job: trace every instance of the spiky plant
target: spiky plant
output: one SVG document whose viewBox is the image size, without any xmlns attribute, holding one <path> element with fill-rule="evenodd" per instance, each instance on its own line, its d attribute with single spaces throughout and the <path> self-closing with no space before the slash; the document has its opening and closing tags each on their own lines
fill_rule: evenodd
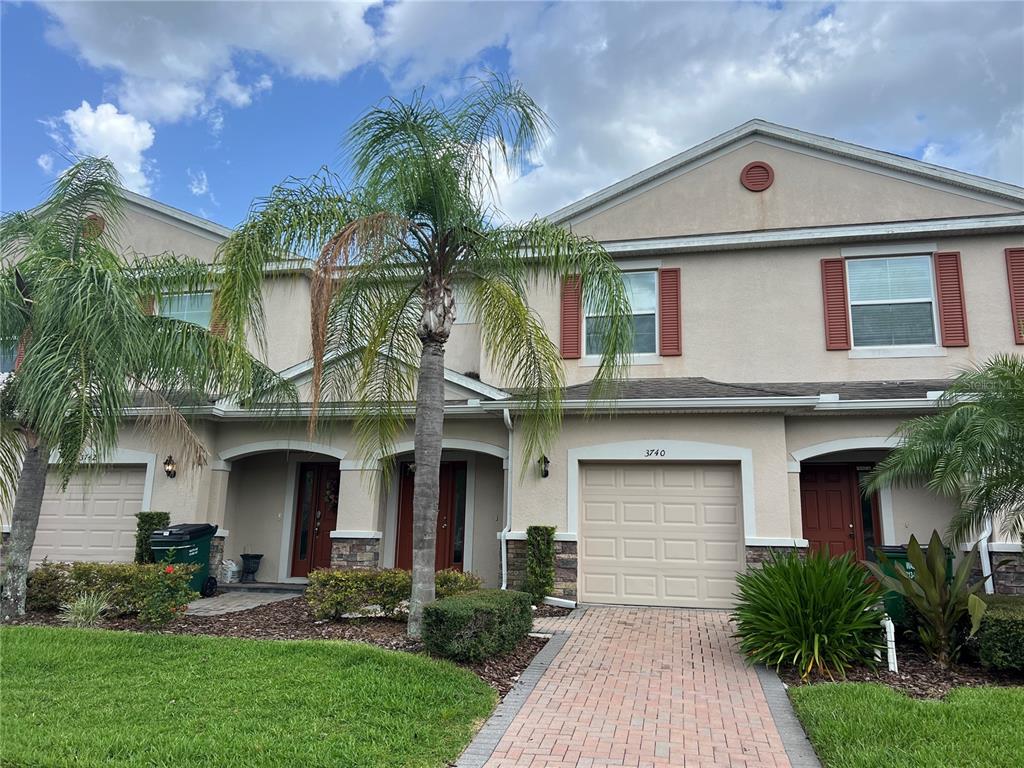
<svg viewBox="0 0 1024 768">
<path fill-rule="evenodd" d="M 254 358 L 243 343 L 190 323 L 149 313 L 155 295 L 209 290 L 216 281 L 208 263 L 167 253 L 151 257 L 123 253 L 115 238 L 124 228 L 123 199 L 118 175 L 108 159 L 81 158 L 55 180 L 48 198 L 34 210 L 6 215 L 0 222 L 0 346 L 18 346 L 23 360 L 0 390 L 0 506 L 12 505 L 10 540 L 5 552 L 2 618 L 24 614 L 26 576 L 52 453 L 63 485 L 83 464 L 100 465 L 116 446 L 126 407 L 139 406 L 139 422 L 178 444 L 182 462 L 198 467 L 206 461 L 206 449 L 183 413 L 183 408 L 214 395 L 237 396 L 242 402 L 295 400 L 292 388 Z M 215 308 L 219 321 L 234 322 L 228 311 Z"/>
<path fill-rule="evenodd" d="M 58 616 L 61 621 L 69 626 L 79 628 L 92 628 L 97 626 L 104 615 L 110 608 L 108 595 L 102 592 L 86 592 L 76 597 L 72 601 L 62 604 L 58 612 Z"/>
<path fill-rule="evenodd" d="M 896 433 L 901 442 L 875 469 L 869 478 L 869 489 L 876 490 L 888 485 L 905 486 L 923 484 L 934 492 L 953 498 L 959 507 L 948 528 L 953 543 L 968 543 L 977 539 L 989 519 L 995 519 L 1010 538 L 1024 540 L 1024 356 L 1012 354 L 996 355 L 981 366 L 966 371 L 957 376 L 939 401 L 940 410 L 935 414 L 913 419 L 902 424 Z"/>
<path fill-rule="evenodd" d="M 444 403 L 443 369 L 446 345 L 457 311 L 469 313 L 480 325 L 482 346 L 496 376 L 526 404 L 518 425 L 525 457 L 535 459 L 560 426 L 563 364 L 543 322 L 526 301 L 528 290 L 544 281 L 577 281 L 593 314 L 604 317 L 603 359 L 595 372 L 594 397 L 602 397 L 624 368 L 633 331 L 627 294 L 618 267 L 599 244 L 541 219 L 506 224 L 487 202 L 499 165 L 517 172 L 527 166 L 533 148 L 549 128 L 545 114 L 517 83 L 491 76 L 451 105 L 431 101 L 418 92 L 408 103 L 390 98 L 360 119 L 349 133 L 350 184 L 326 170 L 306 180 L 290 180 L 254 205 L 250 218 L 227 243 L 220 257 L 226 269 L 220 300 L 234 308 L 251 307 L 248 324 L 259 336 L 264 325 L 259 296 L 262 271 L 268 259 L 315 258 L 312 292 L 313 401 L 353 401 L 356 409 L 355 430 L 361 452 L 367 457 L 387 457 L 407 419 L 409 404 L 415 401 L 415 479 L 413 501 L 413 584 L 408 630 L 418 638 L 423 606 L 434 599 L 434 558 Z M 456 307 L 454 286 L 458 285 L 466 306 Z M 246 328 L 240 323 L 228 332 L 241 335 Z"/>
</svg>

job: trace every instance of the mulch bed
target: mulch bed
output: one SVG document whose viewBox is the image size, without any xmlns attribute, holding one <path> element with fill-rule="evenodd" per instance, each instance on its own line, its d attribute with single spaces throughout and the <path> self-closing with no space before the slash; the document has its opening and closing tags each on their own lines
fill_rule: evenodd
<svg viewBox="0 0 1024 768">
<path fill-rule="evenodd" d="M 922 699 L 943 699 L 953 688 L 962 687 L 995 686 L 1024 686 L 1024 674 L 1015 674 L 990 670 L 967 662 L 961 663 L 948 670 L 942 668 L 917 647 L 905 645 L 897 648 L 898 673 L 892 673 L 887 670 L 884 657 L 878 669 L 856 668 L 847 673 L 846 682 L 872 682 L 884 684 L 913 698 Z M 797 672 L 783 668 L 779 673 L 782 680 L 789 685 L 803 685 Z M 812 675 L 809 683 L 828 682 L 830 678 Z"/>
<path fill-rule="evenodd" d="M 165 634 L 204 635 L 253 639 L 282 640 L 341 640 L 367 643 L 386 649 L 413 653 L 424 652 L 422 643 L 405 636 L 405 622 L 378 618 L 353 619 L 342 621 L 320 621 L 313 617 L 304 598 L 299 596 L 241 611 L 214 616 L 182 616 L 159 630 L 148 629 L 133 618 L 107 619 L 100 626 L 111 630 L 159 632 Z M 546 638 L 527 637 L 509 654 L 475 664 L 461 664 L 496 689 L 502 698 L 507 694 L 536 654 L 547 642 Z M 14 623 L 62 626 L 56 614 L 31 613 Z M 553 608 L 567 613 L 567 608 Z M 537 615 L 565 615 L 541 613 Z"/>
<path fill-rule="evenodd" d="M 541 604 L 534 608 L 534 618 L 563 617 L 569 615 L 572 611 L 572 609 L 545 604 Z"/>
</svg>

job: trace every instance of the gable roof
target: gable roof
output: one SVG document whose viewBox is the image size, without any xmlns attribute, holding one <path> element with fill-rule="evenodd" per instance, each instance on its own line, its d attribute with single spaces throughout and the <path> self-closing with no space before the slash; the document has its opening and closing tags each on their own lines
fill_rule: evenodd
<svg viewBox="0 0 1024 768">
<path fill-rule="evenodd" d="M 502 389 L 492 386 L 472 377 L 457 372 L 448 368 L 444 368 L 444 378 L 445 382 L 469 391 L 489 400 L 506 400 L 510 398 L 510 394 Z M 296 381 L 311 375 L 314 361 L 310 358 L 278 372 L 281 377 L 290 381 Z M 335 352 L 327 354 L 327 360 L 333 359 L 339 353 Z"/>
<path fill-rule="evenodd" d="M 1024 207 L 1024 188 L 886 152 L 757 119 L 754 119 L 549 214 L 546 219 L 554 224 L 564 223 L 631 191 L 657 183 L 664 177 L 683 171 L 730 147 L 759 137 L 785 145 L 835 157 L 842 160 L 859 163 L 971 193 L 1002 204 L 1010 203 Z"/>
<path fill-rule="evenodd" d="M 146 196 L 121 188 L 121 195 L 128 202 L 144 209 L 162 219 L 179 226 L 184 225 L 188 229 L 216 240 L 224 240 L 232 234 L 232 229 L 207 219 L 199 217 Z"/>
</svg>

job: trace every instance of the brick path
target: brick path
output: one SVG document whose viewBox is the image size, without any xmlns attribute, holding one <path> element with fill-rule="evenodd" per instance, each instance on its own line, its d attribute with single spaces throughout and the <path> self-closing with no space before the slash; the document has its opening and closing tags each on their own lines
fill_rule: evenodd
<svg viewBox="0 0 1024 768">
<path fill-rule="evenodd" d="M 572 631 L 566 644 L 518 713 L 486 764 L 487 768 L 538 767 L 673 766 L 684 768 L 711 766 L 790 767 L 756 672 L 744 664 L 730 637 L 731 631 L 726 612 L 659 608 L 592 607 L 563 618 L 536 621 L 538 631 Z"/>
<path fill-rule="evenodd" d="M 231 591 L 223 593 L 211 598 L 198 599 L 188 604 L 187 614 L 197 616 L 214 616 L 246 610 L 262 605 L 282 600 L 293 598 L 298 595 L 293 592 L 268 592 Z"/>
</svg>

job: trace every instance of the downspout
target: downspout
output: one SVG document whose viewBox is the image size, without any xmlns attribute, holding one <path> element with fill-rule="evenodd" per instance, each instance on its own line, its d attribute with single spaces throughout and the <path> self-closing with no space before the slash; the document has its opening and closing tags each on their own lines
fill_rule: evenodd
<svg viewBox="0 0 1024 768">
<path fill-rule="evenodd" d="M 507 590 L 508 569 L 507 536 L 511 529 L 512 484 L 512 464 L 514 460 L 513 447 L 513 426 L 509 409 L 505 408 L 503 412 L 503 419 L 508 432 L 506 468 L 505 473 L 505 524 L 500 533 L 502 590 Z"/>
<path fill-rule="evenodd" d="M 984 581 L 984 591 L 988 594 L 994 594 L 994 581 L 991 566 L 991 560 L 988 541 L 993 532 L 991 517 L 986 517 L 985 524 L 978 540 L 979 553 L 981 561 L 981 569 Z"/>
</svg>

